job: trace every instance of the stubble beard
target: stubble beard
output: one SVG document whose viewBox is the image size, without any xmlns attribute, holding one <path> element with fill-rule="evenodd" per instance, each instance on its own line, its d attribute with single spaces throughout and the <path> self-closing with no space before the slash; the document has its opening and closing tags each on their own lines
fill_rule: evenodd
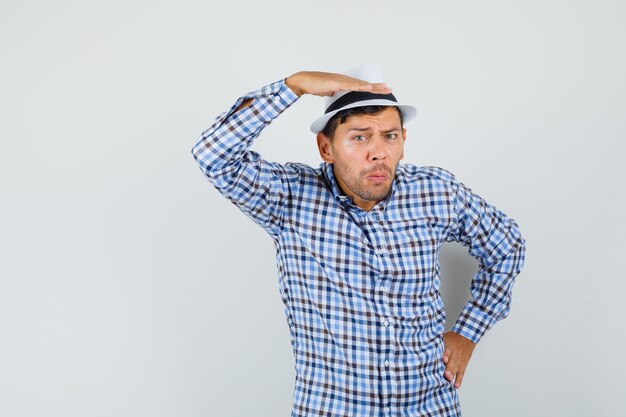
<svg viewBox="0 0 626 417">
<path fill-rule="evenodd" d="M 397 166 L 390 170 L 386 165 L 380 164 L 368 170 L 357 174 L 348 166 L 335 163 L 335 168 L 346 186 L 356 195 L 360 198 L 367 201 L 380 201 L 385 199 L 389 195 L 391 188 L 391 183 L 395 177 Z M 375 184 L 367 186 L 367 175 L 375 171 L 386 171 L 391 181 L 388 183 Z"/>
</svg>

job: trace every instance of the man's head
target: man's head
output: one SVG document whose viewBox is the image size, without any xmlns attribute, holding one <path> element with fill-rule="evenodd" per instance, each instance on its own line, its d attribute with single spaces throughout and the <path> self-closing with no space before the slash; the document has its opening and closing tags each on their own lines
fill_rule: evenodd
<svg viewBox="0 0 626 417">
<path fill-rule="evenodd" d="M 342 190 L 360 207 L 368 211 L 377 202 L 386 198 L 390 191 L 399 161 L 403 158 L 404 142 L 406 138 L 406 131 L 403 127 L 403 117 L 397 106 L 365 106 L 346 109 L 335 114 L 321 132 L 317 133 L 317 141 L 320 155 L 325 162 L 333 164 L 335 177 Z"/>
</svg>

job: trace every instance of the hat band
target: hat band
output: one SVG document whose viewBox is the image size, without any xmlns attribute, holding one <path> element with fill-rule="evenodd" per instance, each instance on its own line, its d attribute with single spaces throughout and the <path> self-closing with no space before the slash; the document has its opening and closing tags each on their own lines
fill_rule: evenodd
<svg viewBox="0 0 626 417">
<path fill-rule="evenodd" d="M 379 99 L 386 99 L 394 102 L 398 102 L 392 93 L 386 94 L 380 94 L 368 92 L 356 91 L 350 91 L 344 95 L 339 98 L 334 102 L 326 109 L 325 114 L 341 108 L 348 105 L 359 101 Z"/>
</svg>

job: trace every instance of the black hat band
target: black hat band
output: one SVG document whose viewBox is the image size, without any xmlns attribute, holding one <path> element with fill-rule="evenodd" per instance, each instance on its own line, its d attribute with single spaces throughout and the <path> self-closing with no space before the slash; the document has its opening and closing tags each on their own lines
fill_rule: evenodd
<svg viewBox="0 0 626 417">
<path fill-rule="evenodd" d="M 384 99 L 392 101 L 397 103 L 397 101 L 394 95 L 390 93 L 388 94 L 380 94 L 368 92 L 356 91 L 350 91 L 338 99 L 334 102 L 326 109 L 325 114 L 353 103 L 360 101 L 378 99 Z"/>
</svg>

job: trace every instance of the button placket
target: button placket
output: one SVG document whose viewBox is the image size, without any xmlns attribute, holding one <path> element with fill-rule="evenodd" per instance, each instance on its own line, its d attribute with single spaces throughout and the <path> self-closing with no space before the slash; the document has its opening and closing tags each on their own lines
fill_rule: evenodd
<svg viewBox="0 0 626 417">
<path fill-rule="evenodd" d="M 380 257 L 387 256 L 387 251 L 384 238 L 384 233 L 380 224 L 380 213 L 372 213 L 368 215 L 367 226 L 372 230 L 372 234 L 375 238 L 375 242 L 373 242 L 375 249 L 376 254 Z"/>
<path fill-rule="evenodd" d="M 392 366 L 395 349 L 394 345 L 396 340 L 393 317 L 390 305 L 389 292 L 386 285 L 386 279 L 392 273 L 393 267 L 391 263 L 385 243 L 384 229 L 382 228 L 381 212 L 372 210 L 364 219 L 363 226 L 369 231 L 372 247 L 380 263 L 381 272 L 378 277 L 377 286 L 378 290 L 375 294 L 375 299 L 378 305 L 381 316 L 380 323 L 382 325 L 381 338 L 381 351 L 379 371 L 379 376 L 381 380 L 381 397 L 382 401 L 381 406 L 385 408 L 386 415 L 390 413 L 397 390 L 396 385 L 396 377 Z"/>
</svg>

